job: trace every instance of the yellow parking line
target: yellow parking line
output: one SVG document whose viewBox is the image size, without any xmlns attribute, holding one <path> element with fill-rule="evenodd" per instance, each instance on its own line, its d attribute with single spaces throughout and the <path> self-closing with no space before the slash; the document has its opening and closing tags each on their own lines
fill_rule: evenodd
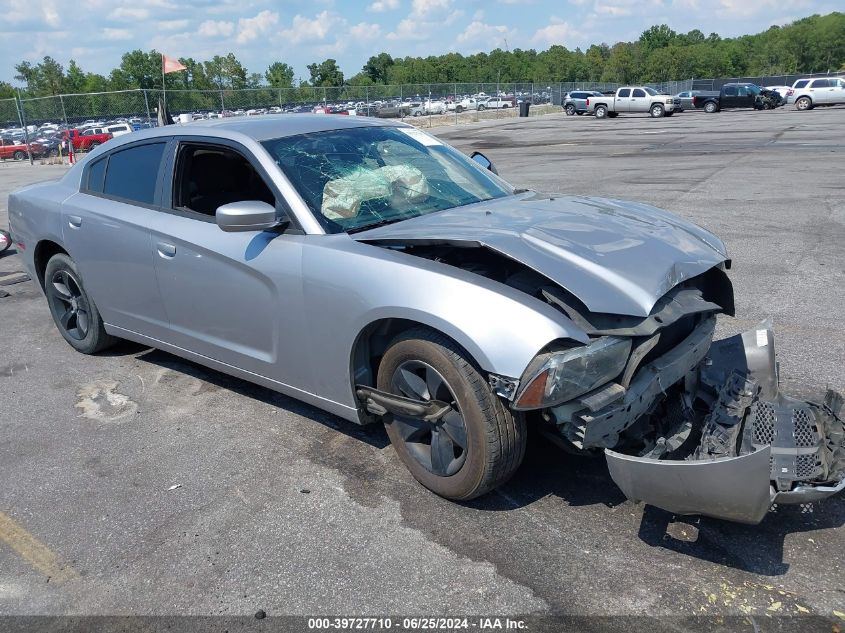
<svg viewBox="0 0 845 633">
<path fill-rule="evenodd" d="M 27 561 L 40 573 L 50 578 L 50 582 L 60 582 L 77 577 L 77 573 L 54 552 L 4 513 L 0 512 L 0 541 L 6 544 L 20 556 Z"/>
</svg>

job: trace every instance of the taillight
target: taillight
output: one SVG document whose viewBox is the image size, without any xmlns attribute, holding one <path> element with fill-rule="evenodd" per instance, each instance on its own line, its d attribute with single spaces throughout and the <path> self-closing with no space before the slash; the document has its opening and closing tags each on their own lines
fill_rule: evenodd
<svg viewBox="0 0 845 633">
<path fill-rule="evenodd" d="M 792 89 L 788 89 L 787 94 L 787 96 L 793 96 L 794 94 L 794 90 Z"/>
<path fill-rule="evenodd" d="M 586 101 L 586 106 L 589 106 L 590 102 L 589 98 L 587 98 Z"/>
</svg>

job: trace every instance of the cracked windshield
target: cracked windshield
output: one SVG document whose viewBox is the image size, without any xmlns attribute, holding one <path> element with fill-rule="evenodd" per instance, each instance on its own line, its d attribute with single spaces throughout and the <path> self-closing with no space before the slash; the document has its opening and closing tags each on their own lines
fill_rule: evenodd
<svg viewBox="0 0 845 633">
<path fill-rule="evenodd" d="M 327 232 L 354 232 L 442 210 L 505 196 L 513 193 L 509 187 L 457 151 L 415 128 L 391 127 L 365 127 L 298 135 L 262 142 Z"/>
</svg>

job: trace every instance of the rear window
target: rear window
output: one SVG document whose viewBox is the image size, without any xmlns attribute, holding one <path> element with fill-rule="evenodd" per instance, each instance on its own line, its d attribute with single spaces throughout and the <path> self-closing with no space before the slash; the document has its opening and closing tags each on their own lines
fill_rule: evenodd
<svg viewBox="0 0 845 633">
<path fill-rule="evenodd" d="M 158 174 L 165 143 L 152 143 L 114 152 L 110 156 L 108 168 L 104 182 L 103 193 L 126 200 L 146 204 L 153 204 L 155 200 L 155 192 Z"/>
<path fill-rule="evenodd" d="M 91 191 L 102 193 L 103 191 L 105 173 L 108 157 L 104 157 L 92 163 L 88 171 L 87 189 Z"/>
<path fill-rule="evenodd" d="M 629 89 L 621 89 L 618 94 L 619 97 L 630 97 L 631 90 Z"/>
<path fill-rule="evenodd" d="M 794 87 L 797 88 L 802 88 L 806 87 L 809 81 L 810 80 L 800 80 L 795 83 Z"/>
</svg>

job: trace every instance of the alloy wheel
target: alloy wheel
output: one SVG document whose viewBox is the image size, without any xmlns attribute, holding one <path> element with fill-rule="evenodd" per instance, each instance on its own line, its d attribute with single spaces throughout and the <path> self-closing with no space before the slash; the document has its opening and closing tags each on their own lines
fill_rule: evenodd
<svg viewBox="0 0 845 633">
<path fill-rule="evenodd" d="M 454 475 L 465 464 L 467 452 L 467 434 L 466 425 L 452 389 L 441 374 L 429 364 L 415 360 L 404 361 L 394 372 L 391 381 L 393 392 L 417 400 L 437 400 L 451 404 L 452 409 L 435 422 L 404 416 L 394 415 L 392 420 L 409 454 L 427 470 L 436 475 L 444 477 Z"/>
<path fill-rule="evenodd" d="M 90 311 L 87 300 L 77 279 L 68 270 L 57 270 L 47 288 L 47 292 L 51 307 L 59 324 L 70 337 L 76 340 L 83 340 L 87 336 L 90 324 Z"/>
</svg>

